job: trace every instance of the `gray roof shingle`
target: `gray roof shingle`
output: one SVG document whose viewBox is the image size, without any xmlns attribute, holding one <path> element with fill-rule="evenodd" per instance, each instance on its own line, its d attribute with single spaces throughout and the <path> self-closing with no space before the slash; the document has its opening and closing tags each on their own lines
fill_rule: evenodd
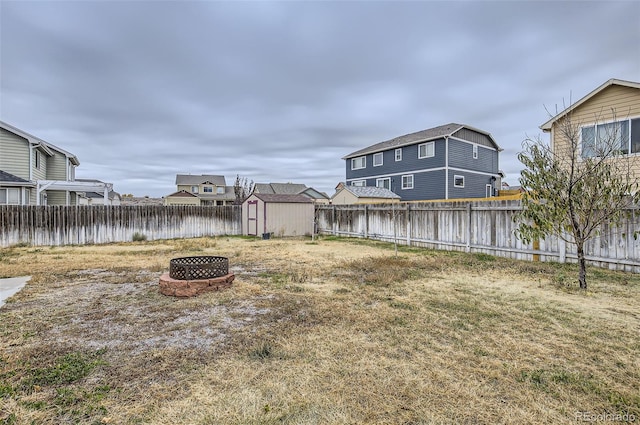
<svg viewBox="0 0 640 425">
<path fill-rule="evenodd" d="M 4 182 L 19 183 L 30 183 L 29 181 L 16 176 L 7 172 L 0 170 L 0 181 Z"/>
<path fill-rule="evenodd" d="M 396 199 L 401 199 L 401 197 L 388 189 L 384 188 L 377 187 L 363 186 L 344 186 L 344 188 L 353 194 L 357 197 L 366 198 L 373 198 Z"/>
<path fill-rule="evenodd" d="M 254 193 L 253 195 L 264 202 L 269 203 L 312 203 L 313 201 L 309 198 L 303 195 L 295 194 L 272 194 Z"/>
<path fill-rule="evenodd" d="M 441 138 L 446 136 L 450 136 L 463 128 L 467 128 L 485 134 L 489 136 L 489 134 L 481 130 L 462 124 L 451 123 L 408 134 L 375 144 L 351 153 L 341 159 L 347 159 L 372 153 L 409 145 L 419 142 L 427 141 Z"/>
</svg>

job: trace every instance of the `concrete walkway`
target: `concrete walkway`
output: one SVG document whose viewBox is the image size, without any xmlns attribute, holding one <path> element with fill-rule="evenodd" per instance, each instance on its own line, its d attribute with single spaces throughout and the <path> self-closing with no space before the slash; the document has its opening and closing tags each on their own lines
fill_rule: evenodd
<svg viewBox="0 0 640 425">
<path fill-rule="evenodd" d="M 22 289 L 28 280 L 30 280 L 31 276 L 22 276 L 24 277 L 19 277 L 3 279 L 0 279 L 0 308 L 5 304 L 5 300 L 13 295 Z"/>
</svg>

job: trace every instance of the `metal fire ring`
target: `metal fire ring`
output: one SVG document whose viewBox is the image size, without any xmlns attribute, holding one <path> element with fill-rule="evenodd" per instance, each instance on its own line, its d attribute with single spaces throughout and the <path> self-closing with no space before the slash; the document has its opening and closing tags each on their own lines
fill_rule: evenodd
<svg viewBox="0 0 640 425">
<path fill-rule="evenodd" d="M 216 256 L 195 256 L 178 258 L 170 260 L 170 278 L 180 280 L 193 280 L 214 278 L 223 276 L 228 274 L 228 258 Z"/>
</svg>

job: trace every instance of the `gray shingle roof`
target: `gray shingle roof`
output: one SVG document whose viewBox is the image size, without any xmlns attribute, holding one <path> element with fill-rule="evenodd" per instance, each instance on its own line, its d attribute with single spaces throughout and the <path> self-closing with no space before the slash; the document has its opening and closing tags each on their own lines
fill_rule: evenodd
<svg viewBox="0 0 640 425">
<path fill-rule="evenodd" d="M 466 128 L 489 135 L 484 131 L 462 124 L 451 123 L 401 136 L 386 141 L 380 142 L 370 146 L 351 153 L 341 159 L 347 159 L 372 153 L 409 145 L 419 142 L 427 141 L 441 138 L 446 136 L 450 136 L 462 128 Z"/>
<path fill-rule="evenodd" d="M 366 198 L 373 198 L 396 199 L 400 199 L 401 197 L 388 189 L 384 188 L 377 187 L 361 186 L 345 186 L 344 188 L 353 194 L 357 197 Z"/>
<path fill-rule="evenodd" d="M 260 183 L 255 183 L 254 189 L 257 193 L 268 194 L 298 194 L 307 189 L 307 186 L 303 184 L 289 183 L 270 183 L 266 184 Z"/>
<path fill-rule="evenodd" d="M 198 185 L 207 182 L 217 186 L 226 186 L 226 181 L 224 176 L 220 175 L 187 175 L 178 174 L 176 177 L 176 185 Z"/>
<path fill-rule="evenodd" d="M 312 203 L 313 201 L 309 198 L 303 195 L 295 194 L 273 194 L 253 193 L 257 198 L 267 203 L 271 202 L 272 203 Z"/>
<path fill-rule="evenodd" d="M 19 183 L 30 183 L 29 181 L 16 176 L 7 172 L 0 170 L 0 181 L 4 182 Z"/>
</svg>

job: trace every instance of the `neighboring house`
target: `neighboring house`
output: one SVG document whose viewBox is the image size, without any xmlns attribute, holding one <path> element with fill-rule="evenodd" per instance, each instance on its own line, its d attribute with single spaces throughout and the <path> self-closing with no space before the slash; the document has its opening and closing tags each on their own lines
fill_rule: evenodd
<svg viewBox="0 0 640 425">
<path fill-rule="evenodd" d="M 177 174 L 176 181 L 177 191 L 164 197 L 164 205 L 190 205 L 211 206 L 232 205 L 235 201 L 235 194 L 233 186 L 227 186 L 225 177 L 220 175 L 187 175 Z M 187 196 L 183 193 L 194 195 L 197 200 L 192 196 Z"/>
<path fill-rule="evenodd" d="M 329 204 L 329 196 L 325 193 L 302 184 L 290 183 L 256 183 L 252 193 L 271 194 L 301 194 L 311 199 L 315 203 Z"/>
<path fill-rule="evenodd" d="M 78 192 L 77 205 L 109 205 L 116 206 L 121 205 L 121 198 L 120 194 L 112 190 L 104 193 L 90 192 Z M 82 182 L 98 184 L 105 184 L 105 182 L 93 179 L 76 179 L 76 182 Z"/>
<path fill-rule="evenodd" d="M 102 193 L 111 191 L 111 185 L 107 183 L 88 183 L 75 180 L 75 168 L 80 165 L 76 156 L 50 143 L 46 142 L 7 123 L 0 121 L 0 169 L 3 173 L 0 179 L 0 204 L 4 203 L 26 205 L 30 204 L 41 205 L 77 205 L 77 192 L 95 192 Z"/>
<path fill-rule="evenodd" d="M 312 235 L 314 227 L 314 216 L 315 210 L 313 201 L 307 197 L 300 194 L 267 194 L 254 192 L 242 203 L 242 220 L 243 234 L 254 236 L 272 234 L 276 236 L 297 236 Z"/>
<path fill-rule="evenodd" d="M 364 204 L 373 203 L 395 203 L 400 202 L 401 197 L 388 189 L 379 187 L 357 186 L 349 186 L 341 183 L 336 188 L 336 192 L 331 199 L 331 204 L 336 205 Z"/>
<path fill-rule="evenodd" d="M 346 163 L 346 183 L 350 186 L 370 186 L 386 188 L 399 195 L 403 201 L 466 198 L 476 198 L 494 196 L 500 187 L 499 154 L 501 149 L 489 133 L 467 125 L 451 123 L 445 125 L 409 134 L 372 145 L 343 157 Z"/>
<path fill-rule="evenodd" d="M 562 118 L 570 114 L 572 125 L 580 127 L 580 154 L 583 158 L 597 155 L 599 136 L 603 139 L 614 134 L 620 147 L 620 151 L 630 162 L 634 178 L 640 178 L 640 83 L 614 79 L 610 79 L 600 86 L 539 127 L 544 131 L 550 133 L 551 144 L 553 151 L 557 154 L 568 148 L 568 142 L 557 128 L 562 122 Z"/>
</svg>

